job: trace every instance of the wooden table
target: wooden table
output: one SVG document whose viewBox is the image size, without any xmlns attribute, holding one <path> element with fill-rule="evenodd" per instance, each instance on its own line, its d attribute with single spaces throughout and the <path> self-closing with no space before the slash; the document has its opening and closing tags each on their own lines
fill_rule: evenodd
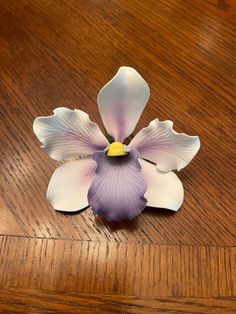
<svg viewBox="0 0 236 314">
<path fill-rule="evenodd" d="M 236 81 L 236 1 L 198 0 L 179 1 L 71 0 L 0 0 L 0 58 L 1 158 L 0 265 L 0 313 L 203 313 L 236 313 L 235 224 L 235 161 L 234 157 Z M 55 107 L 79 108 L 87 112 L 93 120 L 101 126 L 96 99 L 99 90 L 116 72 L 121 65 L 128 65 L 137 69 L 150 85 L 151 98 L 134 133 L 155 118 L 173 120 L 177 131 L 200 136 L 202 148 L 192 163 L 178 174 L 185 187 L 185 201 L 178 213 L 148 208 L 136 220 L 109 223 L 102 219 L 96 219 L 90 209 L 78 214 L 65 214 L 54 211 L 47 201 L 45 195 L 49 180 L 58 163 L 50 159 L 40 146 L 32 131 L 32 124 L 35 117 L 42 115 L 50 115 Z"/>
</svg>

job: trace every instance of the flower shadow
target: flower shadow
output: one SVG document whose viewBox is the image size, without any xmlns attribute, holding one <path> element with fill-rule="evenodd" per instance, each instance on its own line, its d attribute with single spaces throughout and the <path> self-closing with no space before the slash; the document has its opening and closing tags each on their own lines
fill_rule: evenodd
<svg viewBox="0 0 236 314">
<path fill-rule="evenodd" d="M 87 206 L 84 208 L 76 211 L 70 212 L 61 210 L 57 212 L 60 214 L 62 214 L 68 216 L 74 216 L 80 214 L 89 208 L 89 206 Z"/>
<path fill-rule="evenodd" d="M 95 224 L 99 227 L 101 227 L 108 228 L 110 232 L 115 232 L 121 230 L 126 230 L 133 231 L 139 228 L 139 217 L 137 217 L 132 220 L 113 221 L 111 222 L 108 221 L 104 218 L 99 216 L 95 216 Z"/>
<path fill-rule="evenodd" d="M 146 216 L 159 217 L 166 216 L 164 217 L 169 217 L 173 216 L 177 214 L 177 212 L 164 208 L 148 207 L 147 206 L 143 212 Z"/>
</svg>

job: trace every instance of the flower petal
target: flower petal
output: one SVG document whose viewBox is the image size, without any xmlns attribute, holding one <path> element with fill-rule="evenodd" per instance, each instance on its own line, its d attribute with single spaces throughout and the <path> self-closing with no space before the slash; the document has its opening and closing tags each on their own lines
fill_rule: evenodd
<svg viewBox="0 0 236 314">
<path fill-rule="evenodd" d="M 200 146 L 200 141 L 198 136 L 189 136 L 183 133 L 178 133 L 173 130 L 173 122 L 168 120 L 162 122 L 156 119 L 150 123 L 148 127 L 144 128 L 138 133 L 136 135 L 130 143 L 129 147 L 137 149 L 140 153 L 140 157 L 147 159 L 157 164 L 157 168 L 162 171 L 166 172 L 177 169 L 178 171 L 185 167 L 193 158 L 199 150 Z"/>
<path fill-rule="evenodd" d="M 56 210 L 62 211 L 66 211 L 71 212 L 80 210 L 88 206 L 87 194 L 93 178 L 95 173 L 96 163 L 91 157 L 81 159 L 77 160 L 68 162 L 57 168 L 54 173 L 49 183 L 47 194 L 47 197 L 49 201 Z"/>
<path fill-rule="evenodd" d="M 109 221 L 115 221 L 127 219 L 131 219 L 138 215 L 145 207 L 146 203 L 146 199 L 144 198 L 144 194 L 147 189 L 147 185 L 143 177 L 140 172 L 141 168 L 138 159 L 139 153 L 135 150 L 131 150 L 128 155 L 120 157 L 108 157 L 105 152 L 96 152 L 93 157 L 96 161 L 98 166 L 97 165 L 96 173 L 88 193 L 88 198 L 91 208 L 99 215 L 103 216 Z"/>
<path fill-rule="evenodd" d="M 97 101 L 100 113 L 105 127 L 107 131 L 116 141 L 121 142 L 132 133 L 145 107 L 150 95 L 150 91 L 146 82 L 135 69 L 123 66 L 119 69 L 117 73 L 99 92 Z"/>
<path fill-rule="evenodd" d="M 86 113 L 80 110 L 72 110 L 62 107 L 54 110 L 54 115 L 46 117 L 39 117 L 35 119 L 33 126 L 34 133 L 43 144 L 44 149 L 46 150 L 50 157 L 56 160 L 59 160 L 71 157 L 90 155 L 99 150 L 102 150 L 108 146 L 109 142 L 102 133 L 97 124 L 91 121 Z"/>
<path fill-rule="evenodd" d="M 142 159 L 139 159 L 142 169 L 142 173 L 148 185 L 148 188 L 144 196 L 147 198 L 147 206 L 154 207 L 169 209 L 175 211 L 177 211 L 182 204 L 183 203 L 184 193 L 183 187 L 181 182 L 175 173 L 173 172 L 164 173 L 159 171 L 154 164 L 151 163 Z"/>
</svg>

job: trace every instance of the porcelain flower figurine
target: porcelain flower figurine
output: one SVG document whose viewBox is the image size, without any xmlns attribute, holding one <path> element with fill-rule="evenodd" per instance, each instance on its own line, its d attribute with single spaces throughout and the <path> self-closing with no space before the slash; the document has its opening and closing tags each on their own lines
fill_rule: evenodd
<svg viewBox="0 0 236 314">
<path fill-rule="evenodd" d="M 148 101 L 150 93 L 148 85 L 135 69 L 128 67 L 121 67 L 113 79 L 104 86 L 99 93 L 97 99 L 99 112 L 107 132 L 114 138 L 114 142 L 110 143 L 100 130 L 97 124 L 91 121 L 86 113 L 80 110 L 72 110 L 65 108 L 56 108 L 52 116 L 36 118 L 33 125 L 34 132 L 51 158 L 58 160 L 74 157 L 81 157 L 76 160 L 72 160 L 58 167 L 51 178 L 48 188 L 47 195 L 48 200 L 56 210 L 72 212 L 81 210 L 88 206 L 97 214 L 104 217 L 109 221 L 115 221 L 133 218 L 142 212 L 146 206 L 164 208 L 177 211 L 183 202 L 183 185 L 173 170 L 181 170 L 191 161 L 200 148 L 200 142 L 198 136 L 189 136 L 183 133 L 178 134 L 173 129 L 173 122 L 154 120 L 145 128 L 139 131 L 128 145 L 123 144 L 125 139 L 132 133 Z"/>
</svg>

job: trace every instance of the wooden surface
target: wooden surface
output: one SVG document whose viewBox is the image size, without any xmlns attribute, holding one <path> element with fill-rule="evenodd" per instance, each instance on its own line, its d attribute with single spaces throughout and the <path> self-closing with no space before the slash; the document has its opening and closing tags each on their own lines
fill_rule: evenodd
<svg viewBox="0 0 236 314">
<path fill-rule="evenodd" d="M 1 172 L 0 232 L 0 313 L 215 313 L 236 313 L 236 275 L 235 154 L 236 54 L 236 1 L 192 0 L 149 1 L 101 0 L 35 0 L 0 0 L 0 101 L 1 141 L 0 150 Z M 177 131 L 200 136 L 202 148 L 192 163 L 178 174 L 185 187 L 185 201 L 178 213 L 148 208 L 135 220 L 116 223 L 109 223 L 102 219 L 95 219 L 90 209 L 78 214 L 64 214 L 54 211 L 46 201 L 45 194 L 49 180 L 58 163 L 50 159 L 40 146 L 32 131 L 32 123 L 35 117 L 41 115 L 50 115 L 55 107 L 62 106 L 81 109 L 89 113 L 91 119 L 101 125 L 96 102 L 97 92 L 116 72 L 121 65 L 128 65 L 136 68 L 149 84 L 151 91 L 151 98 L 134 133 L 155 118 L 173 120 Z"/>
</svg>

